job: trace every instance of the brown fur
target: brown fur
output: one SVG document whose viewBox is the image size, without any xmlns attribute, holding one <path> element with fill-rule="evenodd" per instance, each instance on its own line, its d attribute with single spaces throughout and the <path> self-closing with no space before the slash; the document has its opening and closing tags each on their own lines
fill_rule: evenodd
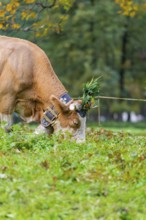
<svg viewBox="0 0 146 220">
<path fill-rule="evenodd" d="M 20 39 L 0 36 L 0 113 L 8 115 L 13 113 L 14 111 L 18 112 L 23 119 L 30 117 L 33 117 L 33 121 L 40 121 L 43 115 L 43 111 L 49 106 L 53 103 L 59 114 L 58 117 L 61 127 L 70 127 L 76 130 L 80 126 L 80 122 L 76 111 L 70 111 L 68 107 L 60 102 L 57 98 L 53 98 L 50 100 L 51 94 L 55 95 L 55 97 L 59 97 L 66 92 L 66 90 L 55 74 L 49 60 L 43 51 L 39 47 L 32 43 L 28 41 Z"/>
<path fill-rule="evenodd" d="M 42 117 L 43 112 L 50 103 L 50 97 L 53 93 L 58 97 L 67 91 L 66 90 L 57 77 L 53 70 L 49 60 L 43 51 L 37 46 L 32 43 L 25 40 L 14 38 L 0 36 L 0 113 L 5 114 L 12 114 L 13 111 L 17 111 L 25 117 L 33 116 L 39 119 Z"/>
<path fill-rule="evenodd" d="M 69 106 L 71 103 L 71 102 L 66 105 L 59 100 L 54 96 L 51 96 L 51 100 L 52 102 L 59 114 L 58 113 L 58 118 L 60 122 L 61 127 L 64 128 L 69 127 L 75 129 L 73 130 L 77 130 L 80 126 L 80 121 L 78 115 L 76 111 L 71 111 L 69 110 Z"/>
</svg>

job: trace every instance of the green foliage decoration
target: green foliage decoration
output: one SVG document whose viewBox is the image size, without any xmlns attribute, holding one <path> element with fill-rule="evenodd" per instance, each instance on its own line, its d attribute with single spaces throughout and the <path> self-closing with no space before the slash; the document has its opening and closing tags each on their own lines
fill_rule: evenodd
<svg viewBox="0 0 146 220">
<path fill-rule="evenodd" d="M 90 82 L 86 83 L 83 87 L 82 105 L 82 108 L 80 108 L 86 111 L 90 110 L 90 108 L 94 105 L 95 101 L 95 97 L 99 95 L 100 84 L 99 83 L 99 78 L 95 78 L 97 79 L 92 79 Z"/>
</svg>

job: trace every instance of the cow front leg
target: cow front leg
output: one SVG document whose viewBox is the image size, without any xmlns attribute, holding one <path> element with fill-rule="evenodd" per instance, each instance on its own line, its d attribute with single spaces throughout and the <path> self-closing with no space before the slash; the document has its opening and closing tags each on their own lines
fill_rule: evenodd
<svg viewBox="0 0 146 220">
<path fill-rule="evenodd" d="M 0 117 L 1 127 L 5 129 L 6 132 L 8 132 L 12 130 L 11 125 L 12 127 L 13 121 L 13 115 L 15 104 L 15 96 L 14 92 L 10 89 L 11 93 L 5 89 L 8 87 L 5 88 L 3 84 L 2 84 L 0 88 Z"/>
<path fill-rule="evenodd" d="M 5 129 L 4 130 L 7 132 L 10 132 L 12 130 L 13 120 L 13 115 L 11 114 L 4 114 L 0 113 L 0 117 L 1 127 Z"/>
</svg>

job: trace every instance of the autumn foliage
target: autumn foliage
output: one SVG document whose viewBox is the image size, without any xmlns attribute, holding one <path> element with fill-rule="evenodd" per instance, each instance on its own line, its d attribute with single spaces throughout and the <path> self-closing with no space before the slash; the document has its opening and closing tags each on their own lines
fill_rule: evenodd
<svg viewBox="0 0 146 220">
<path fill-rule="evenodd" d="M 131 0 L 115 0 L 115 2 L 119 5 L 121 9 L 120 8 L 119 13 L 125 15 L 125 16 L 134 17 L 137 13 L 146 9 L 146 1 L 144 0 L 137 2 L 139 1 Z"/>
<path fill-rule="evenodd" d="M 25 31 L 32 30 L 35 32 L 37 37 L 41 37 L 47 35 L 50 30 L 60 33 L 64 24 L 68 18 L 69 12 L 73 5 L 76 0 L 45 0 L 47 1 L 39 0 L 8 0 L 4 1 L 0 1 L 0 29 L 5 31 L 9 29 L 21 29 Z M 138 12 L 146 9 L 146 0 L 139 1 L 131 0 L 114 0 L 116 4 L 120 6 L 118 12 L 118 13 L 122 14 L 126 16 L 134 17 Z"/>
<path fill-rule="evenodd" d="M 4 2 L 2 0 L 0 3 L 0 29 L 5 31 L 8 29 L 23 29 L 26 31 L 30 29 L 36 31 L 36 36 L 42 36 L 47 34 L 50 29 L 52 30 L 52 29 L 58 32 L 61 30 L 63 24 L 67 19 L 68 15 L 68 11 L 69 11 L 73 4 L 74 0 L 48 0 L 44 1 L 40 0 L 41 1 L 33 0 L 8 0 Z"/>
</svg>

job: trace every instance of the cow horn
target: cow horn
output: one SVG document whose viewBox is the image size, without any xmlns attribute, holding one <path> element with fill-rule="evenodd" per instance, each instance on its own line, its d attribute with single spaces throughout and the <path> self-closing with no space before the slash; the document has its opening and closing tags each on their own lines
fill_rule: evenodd
<svg viewBox="0 0 146 220">
<path fill-rule="evenodd" d="M 78 101 L 74 101 L 76 102 L 70 104 L 69 107 L 69 108 L 71 111 L 76 110 L 81 110 L 81 103 L 78 102 Z"/>
<path fill-rule="evenodd" d="M 76 109 L 76 107 L 74 103 L 73 103 L 69 105 L 69 109 L 72 111 Z"/>
</svg>

